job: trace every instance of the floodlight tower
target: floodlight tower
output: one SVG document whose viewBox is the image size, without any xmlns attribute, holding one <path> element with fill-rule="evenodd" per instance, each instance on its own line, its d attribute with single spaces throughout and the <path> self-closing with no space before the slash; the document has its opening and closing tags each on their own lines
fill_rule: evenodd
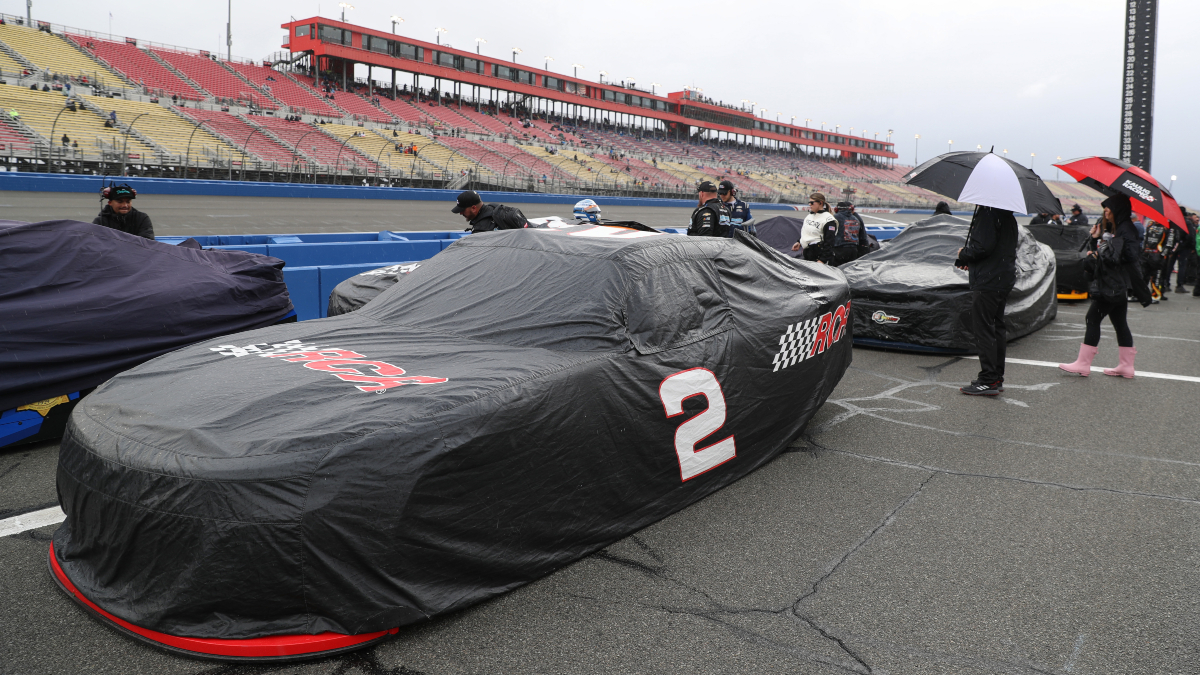
<svg viewBox="0 0 1200 675">
<path fill-rule="evenodd" d="M 1120 152 L 1120 158 L 1149 172 L 1151 167 L 1155 74 L 1157 20 L 1158 0 L 1126 0 L 1126 16 Z"/>
</svg>

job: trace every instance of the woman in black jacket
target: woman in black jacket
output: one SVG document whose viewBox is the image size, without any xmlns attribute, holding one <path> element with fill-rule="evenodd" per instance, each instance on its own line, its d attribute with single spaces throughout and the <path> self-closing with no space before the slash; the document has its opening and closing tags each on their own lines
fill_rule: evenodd
<svg viewBox="0 0 1200 675">
<path fill-rule="evenodd" d="M 1086 316 L 1085 338 L 1076 361 L 1070 364 L 1059 364 L 1060 369 L 1083 376 L 1090 374 L 1091 363 L 1098 351 L 1101 322 L 1108 316 L 1116 333 L 1119 347 L 1119 366 L 1102 371 L 1107 375 L 1134 378 L 1134 357 L 1136 353 L 1127 320 L 1127 294 L 1131 281 L 1138 281 L 1137 261 L 1139 248 L 1137 231 L 1132 222 L 1130 201 L 1127 196 L 1119 195 L 1104 200 L 1104 217 L 1093 226 L 1087 245 L 1089 252 L 1084 267 L 1090 280 L 1089 293 L 1092 303 Z"/>
</svg>

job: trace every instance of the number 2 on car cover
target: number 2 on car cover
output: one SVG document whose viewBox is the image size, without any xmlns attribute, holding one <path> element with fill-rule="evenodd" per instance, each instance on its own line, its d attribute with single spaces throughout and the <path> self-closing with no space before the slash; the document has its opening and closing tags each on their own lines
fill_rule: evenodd
<svg viewBox="0 0 1200 675">
<path fill-rule="evenodd" d="M 726 404 L 720 384 L 712 372 L 704 368 L 694 368 L 670 375 L 661 382 L 659 393 L 668 419 L 683 413 L 683 401 L 694 396 L 704 395 L 709 406 L 703 411 L 680 425 L 676 430 L 674 442 L 680 465 L 682 481 L 686 481 L 710 470 L 736 457 L 735 439 L 733 435 L 704 448 L 696 449 L 695 444 L 721 428 L 726 421 Z"/>
</svg>

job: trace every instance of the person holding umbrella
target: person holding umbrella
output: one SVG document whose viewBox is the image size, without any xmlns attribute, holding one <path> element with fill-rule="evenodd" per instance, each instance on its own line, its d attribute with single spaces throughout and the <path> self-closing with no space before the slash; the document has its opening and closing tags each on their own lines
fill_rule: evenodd
<svg viewBox="0 0 1200 675">
<path fill-rule="evenodd" d="M 1117 335 L 1119 355 L 1119 366 L 1102 371 L 1107 375 L 1133 378 L 1136 351 L 1127 319 L 1127 290 L 1131 281 L 1131 273 L 1135 275 L 1139 248 L 1137 232 L 1132 222 L 1130 198 L 1122 193 L 1104 200 L 1104 217 L 1092 227 L 1088 245 L 1089 253 L 1085 268 L 1090 278 L 1089 295 L 1092 302 L 1085 319 L 1085 336 L 1076 361 L 1069 364 L 1059 364 L 1059 369 L 1085 377 L 1091 373 L 1091 363 L 1097 354 L 1102 320 L 1108 316 Z"/>
<path fill-rule="evenodd" d="M 977 208 L 954 266 L 968 271 L 972 302 L 972 318 L 981 370 L 974 381 L 959 390 L 964 394 L 975 396 L 997 396 L 1003 389 L 1007 335 L 1004 317 L 1007 298 L 1016 283 L 1016 256 L 1019 234 L 1014 212 L 1031 213 L 1062 214 L 1061 205 L 1038 175 L 1030 169 L 990 152 L 951 152 L 933 159 L 910 171 L 903 181 L 962 202 L 976 204 Z"/>
</svg>

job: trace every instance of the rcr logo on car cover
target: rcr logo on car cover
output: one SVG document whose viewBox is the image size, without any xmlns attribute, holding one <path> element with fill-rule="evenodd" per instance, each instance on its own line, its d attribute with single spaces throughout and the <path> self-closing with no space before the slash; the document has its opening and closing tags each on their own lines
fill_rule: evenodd
<svg viewBox="0 0 1200 675">
<path fill-rule="evenodd" d="M 356 388 L 364 392 L 382 393 L 389 389 L 409 384 L 436 384 L 448 382 L 448 378 L 406 375 L 406 370 L 385 362 L 369 360 L 361 354 L 350 350 L 302 344 L 299 339 L 276 344 L 258 343 L 242 347 L 223 345 L 209 349 L 222 355 L 238 357 L 253 355 L 303 364 L 305 368 L 329 373 L 346 382 L 359 383 Z"/>
<path fill-rule="evenodd" d="M 788 326 L 786 332 L 779 338 L 780 350 L 773 358 L 774 367 L 773 372 L 789 367 L 807 358 L 811 358 L 822 353 L 843 337 L 850 315 L 851 302 L 844 304 L 835 310 L 814 318 Z"/>
<path fill-rule="evenodd" d="M 362 273 L 362 276 L 384 276 L 406 274 L 410 273 L 419 267 L 421 263 L 411 263 L 407 264 L 394 265 L 372 270 Z"/>
<path fill-rule="evenodd" d="M 895 324 L 899 322 L 900 318 L 896 316 L 892 316 L 880 310 L 881 311 L 876 311 L 872 314 L 871 319 L 878 324 Z"/>
<path fill-rule="evenodd" d="M 1144 201 L 1151 203 L 1155 201 L 1155 199 L 1151 194 L 1150 189 L 1131 180 L 1127 179 L 1122 185 L 1122 187 L 1127 189 L 1134 193 Z"/>
</svg>

